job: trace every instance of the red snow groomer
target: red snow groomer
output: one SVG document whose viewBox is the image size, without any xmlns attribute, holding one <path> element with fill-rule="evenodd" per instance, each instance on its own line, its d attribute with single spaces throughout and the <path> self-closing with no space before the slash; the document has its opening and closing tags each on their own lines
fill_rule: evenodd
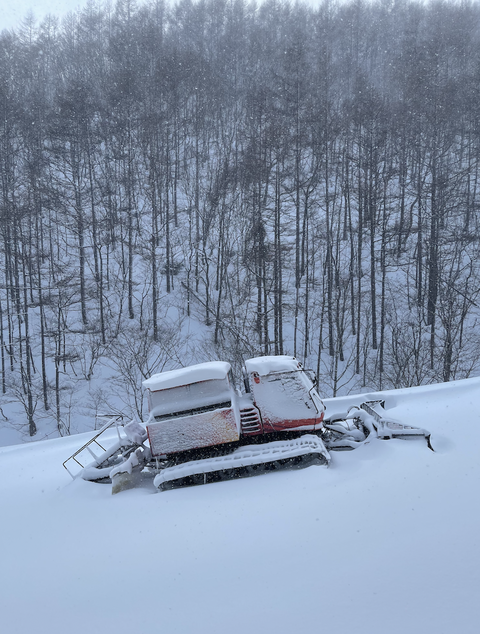
<svg viewBox="0 0 480 634">
<path fill-rule="evenodd" d="M 133 486 L 146 477 L 154 477 L 154 485 L 161 490 L 253 475 L 282 468 L 302 468 L 312 465 L 327 465 L 330 461 L 329 449 L 352 449 L 362 443 L 373 430 L 380 438 L 421 436 L 430 437 L 427 431 L 385 421 L 374 408 L 379 403 L 366 403 L 338 420 L 324 421 L 325 408 L 310 375 L 293 356 L 268 356 L 250 359 L 245 362 L 242 391 L 235 386 L 230 364 L 225 362 L 209 362 L 154 375 L 142 383 L 148 392 L 150 415 L 145 424 L 133 422 L 123 425 L 119 419 L 109 420 L 92 439 L 63 464 L 73 476 L 67 465 L 71 459 L 82 467 L 81 476 L 88 481 L 112 481 L 114 493 Z M 108 450 L 100 444 L 99 437 L 114 425 L 117 430 L 115 442 Z M 87 450 L 95 461 L 84 468 L 80 457 Z M 95 447 L 102 449 L 100 455 L 95 455 Z"/>
</svg>

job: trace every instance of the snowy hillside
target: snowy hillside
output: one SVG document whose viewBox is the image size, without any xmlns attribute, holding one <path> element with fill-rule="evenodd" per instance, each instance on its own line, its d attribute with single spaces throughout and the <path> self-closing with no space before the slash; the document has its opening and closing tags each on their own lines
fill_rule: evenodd
<svg viewBox="0 0 480 634">
<path fill-rule="evenodd" d="M 54 634 L 157 632 L 198 634 L 291 633 L 329 632 L 333 634 L 474 633 L 478 632 L 480 581 L 480 516 L 478 505 L 480 429 L 479 424 L 480 378 L 383 394 L 391 417 L 431 429 L 434 454 L 423 441 L 374 441 L 354 452 L 334 453 L 330 469 L 319 467 L 160 493 L 146 487 L 111 496 L 109 486 L 70 480 L 61 463 L 89 436 L 83 435 L 0 449 L 0 488 L 2 557 L 0 599 L 3 631 L 12 634 L 39 632 Z M 354 397 L 327 402 L 328 411 L 345 409 Z"/>
<path fill-rule="evenodd" d="M 472 2 L 311 2 L 250 2 L 246 0 L 131 1 L 41 0 L 34 3 L 39 22 L 28 20 L 15 31 L 0 33 L 0 214 L 0 446 L 16 443 L 91 431 L 96 414 L 108 411 L 143 419 L 142 377 L 216 359 L 228 361 L 239 378 L 244 358 L 290 354 L 317 373 L 322 394 L 332 396 L 463 379 L 480 374 L 480 141 L 478 118 L 480 86 L 480 4 Z M 20 18 L 25 0 L 12 7 Z M 43 20 L 47 7 L 55 15 Z M 67 18 L 66 9 L 80 8 Z"/>
</svg>

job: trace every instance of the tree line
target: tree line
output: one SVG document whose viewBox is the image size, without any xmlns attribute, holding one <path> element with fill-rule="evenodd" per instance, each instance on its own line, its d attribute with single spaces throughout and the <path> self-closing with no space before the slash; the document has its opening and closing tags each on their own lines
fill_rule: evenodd
<svg viewBox="0 0 480 634">
<path fill-rule="evenodd" d="M 61 21 L 50 15 L 39 24 L 29 16 L 18 30 L 0 34 L 0 341 L 3 402 L 21 402 L 29 435 L 35 435 L 38 422 L 53 424 L 59 434 L 71 433 L 74 416 L 110 406 L 143 415 L 141 380 L 153 372 L 220 357 L 239 367 L 243 358 L 260 354 L 294 354 L 317 372 L 323 395 L 335 395 L 351 389 L 394 388 L 467 377 L 480 370 L 479 291 L 480 35 L 480 7 L 474 2 L 354 1 L 341 4 L 326 0 L 317 8 L 271 0 L 260 4 L 238 0 L 183 0 L 179 2 L 119 0 L 114 6 L 92 3 Z"/>
</svg>

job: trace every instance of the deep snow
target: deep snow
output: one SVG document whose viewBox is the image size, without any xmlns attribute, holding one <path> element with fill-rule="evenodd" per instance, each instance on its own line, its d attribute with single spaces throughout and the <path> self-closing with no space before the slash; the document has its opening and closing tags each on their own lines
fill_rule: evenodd
<svg viewBox="0 0 480 634">
<path fill-rule="evenodd" d="M 480 436 L 479 428 L 480 378 L 447 384 L 383 393 L 389 414 L 400 421 L 431 429 L 434 454 L 423 441 L 375 440 L 353 452 L 333 453 L 330 469 L 318 467 L 159 493 L 146 486 L 111 496 L 109 486 L 70 479 L 61 463 L 88 438 L 87 434 L 0 449 L 1 558 L 0 605 L 2 631 L 14 634 L 37 632 L 54 634 L 155 632 L 209 634 L 317 632 L 368 634 L 477 633 L 480 614 L 480 517 L 478 501 Z M 365 399 L 365 395 L 325 401 L 329 413 Z"/>
</svg>

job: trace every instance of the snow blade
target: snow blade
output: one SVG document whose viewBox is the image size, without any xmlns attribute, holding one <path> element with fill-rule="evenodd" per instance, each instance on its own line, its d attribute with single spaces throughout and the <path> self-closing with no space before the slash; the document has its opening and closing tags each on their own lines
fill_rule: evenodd
<svg viewBox="0 0 480 634">
<path fill-rule="evenodd" d="M 140 470 L 135 470 L 131 473 L 125 472 L 120 472 L 111 477 L 112 483 L 112 496 L 123 491 L 135 488 L 139 486 L 142 478 L 142 474 Z"/>
<path fill-rule="evenodd" d="M 141 481 L 141 475 L 144 467 L 151 458 L 151 454 L 150 449 L 141 446 L 131 453 L 128 459 L 111 470 L 110 475 L 112 483 L 112 494 L 138 486 Z"/>
<path fill-rule="evenodd" d="M 384 401 L 371 401 L 362 403 L 360 407 L 363 410 L 374 419 L 373 424 L 377 433 L 378 438 L 383 439 L 388 439 L 395 438 L 406 439 L 425 438 L 427 445 L 430 450 L 434 451 L 430 441 L 431 435 L 429 431 L 424 429 L 402 424 L 394 421 L 386 420 L 375 408 L 380 406 L 383 410 Z"/>
<path fill-rule="evenodd" d="M 189 462 L 166 468 L 155 477 L 154 484 L 158 489 L 163 490 L 252 476 L 281 469 L 300 469 L 315 465 L 329 466 L 330 457 L 321 439 L 312 435 L 306 435 L 289 441 L 277 441 L 254 446 L 242 447 L 225 456 Z"/>
</svg>

